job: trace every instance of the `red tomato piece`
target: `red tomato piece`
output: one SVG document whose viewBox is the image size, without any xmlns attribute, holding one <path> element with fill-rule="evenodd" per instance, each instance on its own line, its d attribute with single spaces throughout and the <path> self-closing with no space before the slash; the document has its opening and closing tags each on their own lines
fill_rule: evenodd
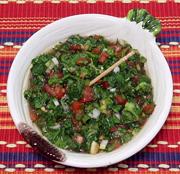
<svg viewBox="0 0 180 174">
<path fill-rule="evenodd" d="M 116 95 L 115 98 L 116 103 L 120 105 L 125 105 L 127 101 L 127 100 L 120 95 Z"/>
<path fill-rule="evenodd" d="M 153 110 L 154 112 L 155 105 L 153 104 L 145 104 L 143 108 L 143 112 L 146 114 L 152 114 Z"/>
<path fill-rule="evenodd" d="M 78 101 L 73 101 L 71 104 L 71 110 L 76 114 L 81 114 L 83 110 L 83 103 L 82 103 Z"/>
<path fill-rule="evenodd" d="M 110 86 L 108 82 L 109 81 L 105 81 L 101 83 L 101 87 L 105 89 L 109 88 Z"/>
<path fill-rule="evenodd" d="M 30 110 L 30 117 L 33 122 L 37 120 L 38 120 L 39 116 L 34 112 L 36 111 Z"/>
<path fill-rule="evenodd" d="M 70 47 L 71 50 L 74 51 L 80 51 L 82 49 L 81 46 L 82 45 L 76 44 L 72 44 Z"/>
<path fill-rule="evenodd" d="M 55 92 L 55 96 L 57 99 L 61 99 L 65 94 L 65 89 L 61 86 L 57 86 L 54 88 Z"/>
<path fill-rule="evenodd" d="M 92 53 L 99 54 L 101 53 L 101 51 L 99 47 L 97 47 L 93 49 L 92 52 Z"/>
<path fill-rule="evenodd" d="M 44 90 L 50 95 L 56 97 L 57 99 L 61 99 L 65 94 L 65 90 L 62 86 L 58 85 L 54 87 L 52 87 L 47 84 L 44 85 Z"/>
<path fill-rule="evenodd" d="M 104 63 L 107 59 L 109 56 L 107 52 L 102 52 L 100 55 L 100 56 L 98 60 L 100 63 Z"/>
<path fill-rule="evenodd" d="M 116 126 L 110 128 L 110 132 L 116 132 L 118 129 L 118 127 L 114 127 Z"/>
<path fill-rule="evenodd" d="M 83 97 L 80 101 L 84 103 L 93 101 L 94 99 L 94 93 L 92 88 L 88 86 L 86 86 L 83 92 Z"/>
<path fill-rule="evenodd" d="M 84 58 L 82 57 L 80 58 L 76 61 L 77 66 L 78 65 L 86 65 L 92 61 L 88 58 Z"/>
</svg>

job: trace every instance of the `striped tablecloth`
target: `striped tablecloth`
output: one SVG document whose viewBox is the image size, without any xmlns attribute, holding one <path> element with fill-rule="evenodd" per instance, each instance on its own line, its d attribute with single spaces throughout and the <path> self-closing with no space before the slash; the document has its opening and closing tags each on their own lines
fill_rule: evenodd
<svg viewBox="0 0 180 174">
<path fill-rule="evenodd" d="M 117 174 L 134 173 L 142 174 L 151 173 L 163 173 L 167 174 L 172 173 L 180 173 L 180 0 L 169 1 L 167 0 L 89 0 L 34 0 L 0 0 L 0 173 L 12 172 L 18 174 L 31 172 L 36 173 L 78 173 L 113 173 Z M 149 145 L 137 154 L 126 160 L 111 166 L 99 169 L 79 169 L 55 164 L 45 159 L 37 153 L 24 141 L 17 131 L 14 125 L 8 109 L 6 95 L 6 85 L 8 73 L 12 62 L 15 56 L 22 45 L 32 34 L 44 26 L 58 19 L 75 14 L 88 13 L 98 13 L 107 14 L 119 17 L 125 16 L 128 10 L 137 7 L 144 8 L 148 10 L 162 22 L 162 31 L 157 39 L 157 43 L 165 56 L 171 69 L 174 85 L 174 96 L 171 111 L 167 120 L 162 129 Z"/>
</svg>

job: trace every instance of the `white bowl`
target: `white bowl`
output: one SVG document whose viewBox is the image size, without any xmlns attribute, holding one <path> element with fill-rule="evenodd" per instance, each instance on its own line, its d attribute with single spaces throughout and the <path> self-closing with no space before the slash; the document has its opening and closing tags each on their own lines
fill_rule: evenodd
<svg viewBox="0 0 180 174">
<path fill-rule="evenodd" d="M 168 115 L 170 109 L 172 98 L 172 77 L 167 63 L 163 55 L 157 46 L 155 41 L 155 37 L 149 32 L 145 30 L 134 22 L 130 22 L 124 18 L 119 18 L 106 15 L 94 14 L 83 14 L 69 17 L 53 22 L 40 30 L 36 33 L 25 43 L 16 56 L 9 73 L 7 91 L 8 103 L 12 117 L 16 126 L 22 121 L 32 126 L 33 126 L 28 114 L 27 104 L 23 96 L 23 84 L 30 64 L 32 59 L 41 53 L 46 49 L 59 41 L 63 41 L 73 34 L 78 34 L 85 36 L 96 34 L 102 35 L 111 40 L 121 39 L 125 40 L 135 48 L 139 50 L 139 52 L 147 58 L 146 70 L 152 80 L 154 99 L 156 106 L 154 111 L 140 132 L 130 142 L 111 152 L 107 153 L 101 153 L 94 155 L 71 152 L 63 150 L 67 159 L 61 163 L 69 166 L 90 168 L 91 167 L 101 167 L 116 163 L 129 157 L 136 153 L 146 146 L 154 137 L 162 127 Z"/>
</svg>

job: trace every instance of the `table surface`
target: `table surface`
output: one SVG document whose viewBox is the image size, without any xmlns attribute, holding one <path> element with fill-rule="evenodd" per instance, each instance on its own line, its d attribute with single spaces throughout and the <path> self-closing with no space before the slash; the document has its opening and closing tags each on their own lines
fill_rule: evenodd
<svg viewBox="0 0 180 174">
<path fill-rule="evenodd" d="M 122 174 L 129 173 L 137 173 L 141 174 L 148 173 L 180 173 L 180 0 L 169 1 L 165 0 L 86 0 L 47 0 L 49 1 L 41 0 L 0 0 L 0 173 L 12 172 L 15 173 L 27 173 L 31 172 L 36 173 L 78 173 L 118 173 Z M 161 130 L 148 146 L 132 157 L 115 165 L 99 169 L 79 169 L 55 164 L 44 158 L 32 149 L 23 139 L 19 134 L 15 127 L 8 109 L 6 96 L 7 78 L 11 64 L 18 51 L 22 45 L 31 35 L 44 26 L 58 19 L 75 14 L 88 13 L 96 13 L 107 14 L 119 17 L 126 16 L 128 10 L 135 7 L 144 8 L 148 10 L 162 22 L 162 32 L 157 38 L 157 43 L 165 56 L 170 67 L 173 76 L 174 96 L 171 111 L 165 124 Z"/>
</svg>

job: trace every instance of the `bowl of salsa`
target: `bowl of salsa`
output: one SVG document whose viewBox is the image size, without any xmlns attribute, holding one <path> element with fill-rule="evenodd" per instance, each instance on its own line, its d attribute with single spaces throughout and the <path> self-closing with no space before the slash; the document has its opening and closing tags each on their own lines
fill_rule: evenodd
<svg viewBox="0 0 180 174">
<path fill-rule="evenodd" d="M 68 17 L 54 22 L 48 25 L 33 35 L 23 46 L 17 55 L 12 65 L 8 80 L 8 102 L 13 119 L 18 129 L 29 143 L 38 147 L 40 151 L 49 155 L 50 159 L 61 164 L 78 167 L 100 167 L 109 165 L 123 160 L 131 156 L 136 153 L 148 144 L 158 132 L 166 120 L 171 105 L 172 95 L 172 79 L 170 71 L 166 61 L 163 55 L 156 44 L 154 36 L 159 32 L 158 21 L 151 17 L 151 28 L 146 22 L 143 28 L 143 22 L 149 14 L 145 14 L 145 10 L 137 11 L 132 10 L 128 15 L 128 18 L 118 18 L 106 15 L 94 14 L 85 14 Z M 132 51 L 135 52 L 104 76 L 91 85 L 91 81 L 101 74 Z M 61 153 L 63 157 L 59 161 L 55 158 L 51 158 L 55 153 L 49 154 L 54 147 L 54 152 Z M 143 14 L 145 16 L 140 20 L 137 14 Z M 36 136 L 31 136 L 30 132 L 35 132 Z M 29 126 L 25 130 L 25 123 Z M 25 131 L 20 130 L 24 126 Z M 136 21 L 134 16 L 134 11 L 136 16 Z"/>
</svg>

